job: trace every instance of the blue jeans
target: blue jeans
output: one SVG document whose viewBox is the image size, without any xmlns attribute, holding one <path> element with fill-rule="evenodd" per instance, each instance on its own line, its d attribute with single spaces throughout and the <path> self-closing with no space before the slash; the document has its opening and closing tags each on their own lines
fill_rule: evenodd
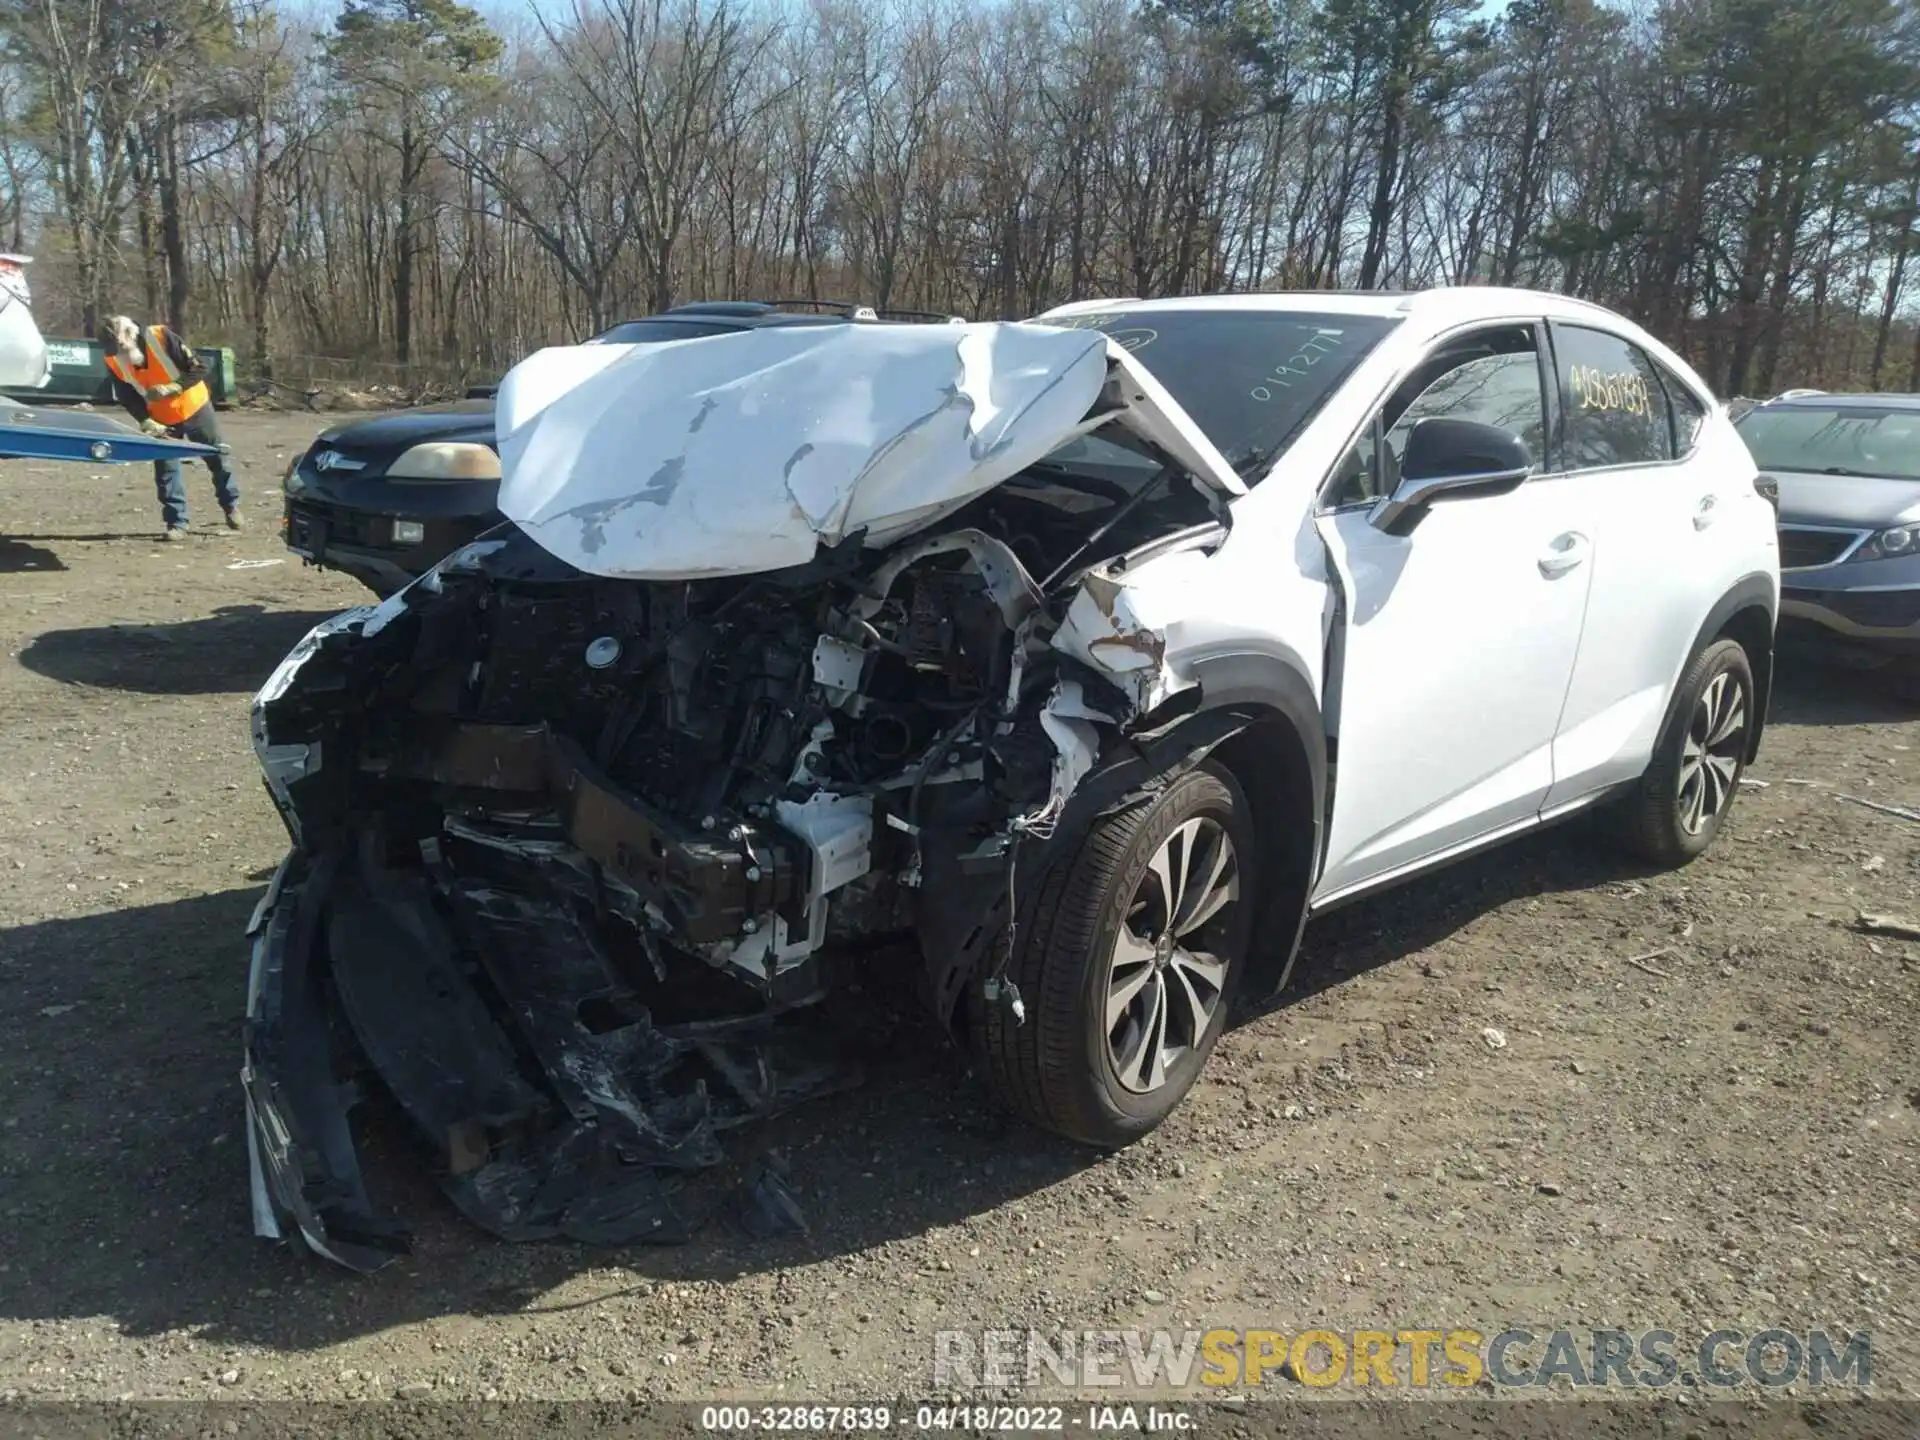
<svg viewBox="0 0 1920 1440">
<path fill-rule="evenodd" d="M 186 527 L 188 521 L 188 505 L 180 460 L 162 460 L 154 463 L 156 490 L 162 509 L 164 525 L 168 528 Z M 221 441 L 212 405 L 208 403 L 181 425 L 169 429 L 173 436 L 217 447 Z M 204 458 L 212 475 L 216 496 L 224 512 L 238 507 L 240 498 L 236 479 L 223 454 L 217 453 Z"/>
</svg>

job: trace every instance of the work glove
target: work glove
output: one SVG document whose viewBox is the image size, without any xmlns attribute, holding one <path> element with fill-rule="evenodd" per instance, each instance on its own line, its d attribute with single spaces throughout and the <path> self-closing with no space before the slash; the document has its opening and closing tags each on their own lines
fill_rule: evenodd
<svg viewBox="0 0 1920 1440">
<path fill-rule="evenodd" d="M 179 395 L 182 391 L 182 386 L 175 384 L 167 384 L 147 389 L 146 394 L 148 399 L 165 399 Z"/>
<path fill-rule="evenodd" d="M 142 421 L 140 427 L 144 434 L 158 438 L 166 437 L 168 433 L 167 427 L 149 417 Z"/>
</svg>

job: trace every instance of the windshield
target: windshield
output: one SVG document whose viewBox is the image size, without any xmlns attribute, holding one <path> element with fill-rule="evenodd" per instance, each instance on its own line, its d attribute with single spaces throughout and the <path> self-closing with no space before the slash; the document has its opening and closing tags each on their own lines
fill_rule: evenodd
<svg viewBox="0 0 1920 1440">
<path fill-rule="evenodd" d="M 636 344 L 682 340 L 736 332 L 745 327 L 737 323 L 717 323 L 709 321 L 642 319 L 618 324 L 587 341 L 591 344 Z"/>
<path fill-rule="evenodd" d="M 1748 412 L 1736 424 L 1760 469 L 1920 481 L 1920 410 L 1856 404 L 1814 405 L 1797 404 L 1776 408 L 1760 407 Z"/>
<path fill-rule="evenodd" d="M 1126 312 L 1093 312 L 1036 321 L 1041 324 L 1100 330 L 1129 351 L 1149 370 L 1227 459 L 1247 479 L 1257 478 L 1397 321 L 1386 317 L 1273 310 L 1157 310 Z"/>
</svg>

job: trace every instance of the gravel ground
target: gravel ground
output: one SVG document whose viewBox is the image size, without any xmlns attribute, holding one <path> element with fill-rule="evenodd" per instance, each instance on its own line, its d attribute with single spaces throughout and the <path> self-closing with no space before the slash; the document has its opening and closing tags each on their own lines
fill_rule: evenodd
<svg viewBox="0 0 1920 1440">
<path fill-rule="evenodd" d="M 1571 828 L 1469 862 L 1312 926 L 1288 1004 L 1226 1036 L 1199 1091 L 1158 1134 L 1104 1160 L 991 1117 L 963 1067 L 908 1014 L 875 1044 L 870 1082 L 853 1097 L 787 1117 L 751 1143 L 779 1149 L 813 1226 L 805 1237 L 754 1242 L 719 1224 L 684 1248 L 614 1251 L 502 1244 L 468 1227 L 404 1164 L 386 1197 L 416 1220 L 417 1254 L 370 1278 L 250 1238 L 238 1065 L 247 917 L 286 844 L 248 749 L 246 698 L 315 619 L 365 597 L 354 583 L 302 568 L 279 548 L 277 476 L 320 417 L 238 414 L 227 421 L 245 487 L 246 534 L 221 531 L 204 470 L 189 476 L 197 528 L 190 544 L 163 546 L 146 471 L 0 463 L 0 1037 L 0 1394 L 23 1398 L 849 1398 L 927 1394 L 936 1329 L 968 1327 L 1534 1328 L 1871 1330 L 1878 1393 L 1918 1393 L 1920 943 L 1856 932 L 1858 911 L 1920 914 L 1920 826 L 1836 798 L 1920 804 L 1920 714 L 1852 675 L 1789 670 L 1755 777 L 1714 854 L 1677 875 L 1645 876 Z"/>
</svg>

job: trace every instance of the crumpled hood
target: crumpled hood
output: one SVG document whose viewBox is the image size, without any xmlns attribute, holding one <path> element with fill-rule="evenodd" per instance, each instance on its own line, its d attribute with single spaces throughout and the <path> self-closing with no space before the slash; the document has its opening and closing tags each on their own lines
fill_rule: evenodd
<svg viewBox="0 0 1920 1440">
<path fill-rule="evenodd" d="M 506 375 L 496 401 L 496 421 L 503 472 L 499 509 L 551 553 L 586 572 L 613 578 L 673 579 L 752 574 L 794 566 L 864 530 L 866 545 L 881 545 L 932 523 L 1110 417 L 1090 417 L 1113 365 L 1121 371 L 1123 402 L 1139 410 L 1137 429 L 1223 490 L 1244 488 L 1160 386 L 1096 332 L 1022 323 L 951 325 L 853 325 L 783 328 L 636 347 L 580 346 L 539 351 Z"/>
</svg>

